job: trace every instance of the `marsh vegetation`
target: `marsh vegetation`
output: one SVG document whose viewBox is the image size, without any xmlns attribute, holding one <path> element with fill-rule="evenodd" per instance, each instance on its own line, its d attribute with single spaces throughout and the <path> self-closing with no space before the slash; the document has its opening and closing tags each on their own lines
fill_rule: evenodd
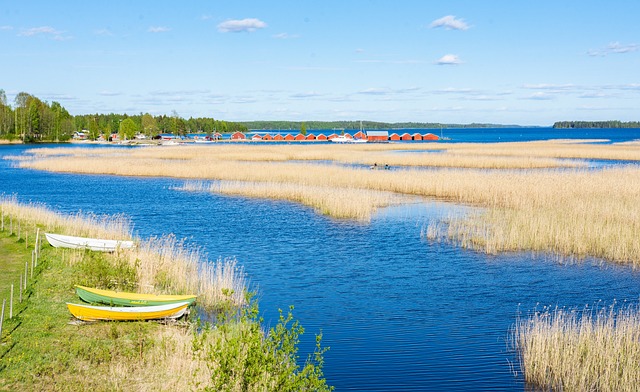
<svg viewBox="0 0 640 392">
<path fill-rule="evenodd" d="M 108 254 L 79 250 L 66 250 L 36 245 L 34 238 L 37 230 L 63 232 L 75 235 L 93 235 L 112 238 L 125 238 L 132 230 L 127 218 L 121 216 L 59 215 L 40 205 L 24 205 L 10 198 L 1 200 L 2 218 L 7 221 L 0 235 L 0 249 L 11 253 L 16 260 L 3 257 L 0 265 L 5 273 L 0 281 L 0 294 L 6 295 L 10 282 L 19 280 L 20 267 L 30 256 L 34 246 L 39 249 L 40 261 L 24 293 L 24 300 L 16 304 L 12 318 L 5 321 L 0 343 L 0 390 L 90 390 L 103 391 L 212 390 L 330 390 L 322 375 L 323 353 L 319 337 L 315 352 L 305 361 L 300 362 L 297 352 L 299 337 L 304 331 L 289 310 L 272 329 L 264 329 L 256 303 L 248 292 L 243 271 L 234 260 L 209 261 L 200 253 L 171 236 L 138 241 L 137 249 L 120 251 Z M 193 311 L 189 319 L 175 323 L 143 322 L 105 322 L 83 323 L 73 322 L 64 302 L 77 302 L 74 292 L 74 284 L 141 292 L 174 293 L 198 293 L 198 312 L 215 321 L 215 325 L 200 322 Z M 13 227 L 21 229 L 20 238 Z"/>
</svg>

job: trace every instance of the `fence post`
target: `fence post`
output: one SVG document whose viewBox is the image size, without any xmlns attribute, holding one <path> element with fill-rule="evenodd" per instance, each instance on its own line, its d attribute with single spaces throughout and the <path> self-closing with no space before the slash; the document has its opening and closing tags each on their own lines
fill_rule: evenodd
<svg viewBox="0 0 640 392">
<path fill-rule="evenodd" d="M 1 342 L 2 334 L 2 325 L 3 325 L 5 309 L 6 299 L 3 299 L 2 307 L 2 311 L 0 317 L 0 340 Z"/>
</svg>

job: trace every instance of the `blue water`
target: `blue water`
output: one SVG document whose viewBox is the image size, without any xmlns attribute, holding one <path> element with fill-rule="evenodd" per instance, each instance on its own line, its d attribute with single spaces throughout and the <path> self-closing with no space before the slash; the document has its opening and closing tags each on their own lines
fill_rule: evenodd
<svg viewBox="0 0 640 392">
<path fill-rule="evenodd" d="M 608 143 L 614 143 L 635 140 L 640 140 L 640 129 L 555 129 L 548 127 L 538 127 L 534 128 L 522 127 L 512 128 L 479 128 L 439 129 L 407 129 L 389 130 L 389 134 L 395 133 L 402 134 L 406 132 L 411 134 L 418 132 L 422 134 L 432 133 L 451 140 L 443 140 L 448 143 L 471 142 L 478 143 L 501 142 L 514 142 L 556 139 L 591 139 L 608 140 Z M 313 130 L 308 133 L 329 135 L 338 132 L 333 130 Z M 284 134 L 288 133 L 297 134 L 298 130 L 276 131 L 260 131 L 261 133 L 266 132 L 273 134 L 279 132 Z M 434 143 L 428 141 L 412 143 Z M 353 135 L 353 130 L 345 130 Z"/>
<path fill-rule="evenodd" d="M 136 235 L 143 237 L 172 233 L 205 250 L 211 259 L 219 257 L 236 257 L 247 273 L 253 287 L 258 289 L 261 309 L 267 323 L 276 324 L 278 311 L 294 304 L 294 315 L 306 329 L 301 344 L 301 358 L 313 349 L 315 333 L 323 332 L 323 344 L 331 347 L 325 356 L 325 377 L 338 390 L 396 391 L 419 390 L 526 390 L 515 354 L 509 347 L 509 332 L 519 314 L 544 305 L 578 307 L 597 302 L 639 301 L 640 273 L 629 268 L 589 261 L 577 264 L 560 264 L 543 255 L 517 253 L 492 256 L 458 248 L 450 244 L 425 240 L 419 233 L 427 221 L 463 212 L 465 208 L 451 204 L 427 201 L 383 210 L 369 223 L 342 221 L 318 215 L 313 210 L 293 203 L 177 191 L 171 188 L 183 184 L 182 180 L 60 174 L 13 168 L 10 161 L 0 159 L 0 193 L 15 194 L 21 202 L 41 202 L 60 212 L 125 213 L 131 217 Z M 0 156 L 22 154 L 26 146 L 0 146 Z"/>
</svg>

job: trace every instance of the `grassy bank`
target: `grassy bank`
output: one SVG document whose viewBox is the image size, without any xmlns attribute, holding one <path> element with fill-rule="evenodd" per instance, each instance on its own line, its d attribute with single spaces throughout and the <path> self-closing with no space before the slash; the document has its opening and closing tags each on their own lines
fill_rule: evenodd
<svg viewBox="0 0 640 392">
<path fill-rule="evenodd" d="M 302 367 L 298 364 L 297 343 L 302 329 L 288 317 L 268 332 L 262 329 L 255 301 L 248 302 L 243 272 L 231 260 L 208 263 L 199 255 L 171 237 L 138 242 L 137 250 L 109 254 L 87 251 L 62 250 L 43 245 L 39 253 L 37 268 L 28 274 L 28 282 L 21 303 L 15 288 L 13 318 L 5 320 L 0 338 L 0 390 L 132 391 L 183 390 L 295 390 L 294 385 L 311 390 L 329 390 L 322 376 L 322 347 Z M 198 293 L 199 311 L 217 319 L 215 327 L 199 324 L 193 311 L 191 318 L 176 323 L 144 322 L 108 322 L 76 323 L 66 308 L 65 302 L 80 302 L 74 293 L 74 284 L 143 292 Z M 22 205 L 11 199 L 2 201 L 6 229 L 0 232 L 0 268 L 3 272 L 0 282 L 0 300 L 8 297 L 10 284 L 19 281 L 25 260 L 30 263 L 36 229 L 63 232 L 75 235 L 97 233 L 105 237 L 122 238 L 131 230 L 123 217 L 59 216 L 41 206 Z M 27 231 L 32 239 L 25 241 L 24 236 Z M 14 231 L 8 230 L 10 220 Z M 22 238 L 17 236 L 19 226 Z"/>
<path fill-rule="evenodd" d="M 633 143 L 610 145 L 594 145 L 581 142 L 554 141 L 544 142 L 488 144 L 370 145 L 361 146 L 305 145 L 224 146 L 128 149 L 52 149 L 34 150 L 34 160 L 19 160 L 22 167 L 65 172 L 142 176 L 165 176 L 188 179 L 219 180 L 223 184 L 210 189 L 216 192 L 292 200 L 309 205 L 328 215 L 367 220 L 376 209 L 397 201 L 390 194 L 432 197 L 483 207 L 482 213 L 449 223 L 444 230 L 430 227 L 424 229 L 425 236 L 441 235 L 467 246 L 490 253 L 515 250 L 530 250 L 555 253 L 578 258 L 592 256 L 620 263 L 640 264 L 640 245 L 636 240 L 640 227 L 640 169 L 636 166 L 597 170 L 575 168 L 549 169 L 531 168 L 531 162 L 540 159 L 574 165 L 573 161 L 557 161 L 557 158 L 640 159 L 640 145 Z M 394 162 L 405 166 L 386 170 L 375 170 L 335 164 L 336 162 L 366 164 Z M 508 157 L 509 165 L 495 165 L 496 160 Z M 473 168 L 459 162 L 460 156 L 473 163 Z M 424 151 L 429 147 L 446 151 L 435 154 Z M 414 165 L 430 167 L 430 170 L 413 170 Z M 430 161 L 435 158 L 440 161 L 437 165 Z M 116 154 L 118 164 L 113 164 Z"/>
<path fill-rule="evenodd" d="M 514 334 L 514 342 L 520 356 L 521 367 L 527 382 L 544 390 L 571 391 L 636 391 L 640 382 L 640 310 L 637 306 L 619 307 L 611 306 L 600 309 L 569 310 L 561 309 L 546 309 L 518 322 Z"/>
</svg>

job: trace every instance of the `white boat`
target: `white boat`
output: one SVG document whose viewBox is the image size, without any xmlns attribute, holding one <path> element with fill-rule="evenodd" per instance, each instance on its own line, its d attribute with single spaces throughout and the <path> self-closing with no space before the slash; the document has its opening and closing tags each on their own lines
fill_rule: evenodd
<svg viewBox="0 0 640 392">
<path fill-rule="evenodd" d="M 368 141 L 365 139 L 360 139 L 350 138 L 343 136 L 337 136 L 339 137 L 332 138 L 331 141 L 337 143 L 365 143 Z"/>
<path fill-rule="evenodd" d="M 182 144 L 176 141 L 171 139 L 172 140 L 165 140 L 161 141 L 160 145 L 165 146 L 176 146 Z"/>
<path fill-rule="evenodd" d="M 79 237 L 49 233 L 45 233 L 45 236 L 48 242 L 54 247 L 76 249 L 89 249 L 95 251 L 112 252 L 118 249 L 129 249 L 134 247 L 135 245 L 133 241 L 118 240 L 98 239 L 93 238 Z"/>
</svg>

